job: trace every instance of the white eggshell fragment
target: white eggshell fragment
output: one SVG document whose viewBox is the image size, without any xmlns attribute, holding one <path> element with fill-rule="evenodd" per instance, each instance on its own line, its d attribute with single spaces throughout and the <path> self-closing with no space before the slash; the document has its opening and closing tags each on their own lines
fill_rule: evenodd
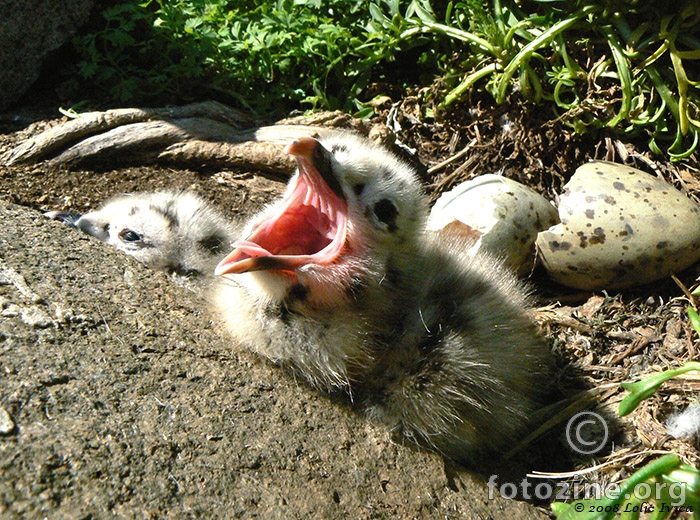
<svg viewBox="0 0 700 520">
<path fill-rule="evenodd" d="M 609 162 L 598 161 L 581 165 L 565 186 L 559 202 L 560 224 L 540 233 L 537 242 L 541 261 L 550 276 L 563 285 L 584 290 L 618 289 L 652 282 L 688 267 L 700 259 L 700 207 L 675 188 L 664 181 L 631 167 Z"/>
<path fill-rule="evenodd" d="M 559 222 L 556 209 L 543 197 L 533 190 L 511 179 L 491 174 L 485 174 L 459 185 L 439 198 L 432 209 L 428 224 L 430 230 L 451 232 L 461 224 L 462 229 L 477 231 L 471 235 L 477 237 L 472 251 L 485 251 L 495 256 L 503 258 L 506 264 L 521 274 L 530 273 L 535 261 L 534 243 L 538 232 Z"/>
</svg>

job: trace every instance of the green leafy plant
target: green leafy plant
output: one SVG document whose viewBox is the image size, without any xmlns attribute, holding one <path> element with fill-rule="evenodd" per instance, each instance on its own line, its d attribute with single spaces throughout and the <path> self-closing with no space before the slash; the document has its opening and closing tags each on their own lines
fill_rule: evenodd
<svg viewBox="0 0 700 520">
<path fill-rule="evenodd" d="M 77 38 L 75 45 L 82 57 L 78 74 L 119 101 L 171 98 L 182 99 L 210 97 L 218 91 L 260 111 L 295 107 L 359 110 L 369 85 L 377 81 L 403 84 L 441 82 L 435 98 L 440 110 L 449 111 L 455 102 L 478 90 L 488 91 L 499 104 L 514 95 L 552 107 L 554 117 L 580 133 L 599 128 L 630 135 L 648 134 L 650 149 L 678 161 L 694 153 L 700 140 L 700 79 L 690 77 L 700 57 L 700 0 L 664 4 L 653 0 L 456 0 L 445 4 L 423 0 L 328 0 L 278 0 L 271 2 L 224 0 L 125 0 L 104 12 L 104 28 Z M 405 66 L 391 66 L 405 58 Z"/>
<path fill-rule="evenodd" d="M 400 41 L 412 39 L 417 34 L 467 44 L 470 51 L 460 53 L 460 59 L 445 76 L 461 76 L 462 80 L 446 94 L 439 105 L 445 109 L 483 82 L 498 103 L 503 103 L 514 88 L 527 100 L 552 102 L 558 111 L 558 118 L 582 134 L 589 128 L 605 128 L 632 135 L 645 131 L 650 135 L 650 150 L 677 160 L 687 157 L 697 149 L 700 133 L 700 125 L 697 114 L 700 103 L 699 82 L 689 79 L 687 72 L 688 64 L 700 59 L 700 42 L 695 35 L 700 28 L 700 0 L 687 0 L 679 6 L 663 6 L 652 0 L 620 0 L 613 2 L 586 0 L 575 2 L 552 0 L 492 1 L 466 0 L 448 4 L 444 23 L 437 23 L 427 0 L 416 0 L 415 16 L 403 17 L 397 12 L 383 19 L 373 11 L 373 18 Z"/>
<path fill-rule="evenodd" d="M 125 0 L 120 4 L 104 11 L 105 26 L 102 30 L 77 38 L 75 44 L 83 58 L 79 73 L 120 101 L 168 96 L 186 100 L 222 92 L 259 111 L 286 110 L 300 104 L 313 108 L 342 108 L 354 110 L 362 106 L 358 99 L 371 80 L 375 65 L 393 60 L 402 49 L 392 46 L 393 39 L 377 32 L 370 22 L 369 3 L 362 0 L 278 0 L 274 2 L 179 0 Z M 426 67 L 434 67 L 428 53 L 419 60 Z M 403 48 L 411 48 L 412 44 L 406 43 Z"/>
</svg>

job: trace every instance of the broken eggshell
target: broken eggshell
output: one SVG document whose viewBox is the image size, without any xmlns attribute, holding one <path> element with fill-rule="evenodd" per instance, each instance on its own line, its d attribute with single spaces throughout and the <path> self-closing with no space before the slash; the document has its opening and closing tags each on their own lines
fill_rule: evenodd
<svg viewBox="0 0 700 520">
<path fill-rule="evenodd" d="M 529 273 L 533 268 L 535 261 L 534 243 L 538 232 L 559 222 L 556 209 L 543 197 L 533 190 L 513 180 L 498 175 L 486 174 L 459 185 L 452 190 L 441 195 L 432 208 L 427 228 L 451 236 L 457 236 L 475 243 L 470 251 L 484 251 L 494 256 L 503 258 L 505 263 L 521 275 Z"/>
<path fill-rule="evenodd" d="M 618 289 L 652 282 L 688 267 L 700 259 L 700 207 L 668 183 L 636 169 L 616 163 L 597 161 L 581 165 L 565 187 L 559 201 L 559 216 L 562 223 L 538 234 L 537 243 L 540 260 L 551 278 L 564 285 L 583 290 Z"/>
</svg>

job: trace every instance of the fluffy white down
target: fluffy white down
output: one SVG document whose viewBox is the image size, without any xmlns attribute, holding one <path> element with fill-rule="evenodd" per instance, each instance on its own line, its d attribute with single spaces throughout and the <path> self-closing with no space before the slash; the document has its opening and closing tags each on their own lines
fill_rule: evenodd
<svg viewBox="0 0 700 520">
<path fill-rule="evenodd" d="M 667 433 L 676 439 L 696 439 L 700 434 L 700 404 L 695 403 L 688 406 L 684 411 L 671 414 L 666 423 Z"/>
</svg>

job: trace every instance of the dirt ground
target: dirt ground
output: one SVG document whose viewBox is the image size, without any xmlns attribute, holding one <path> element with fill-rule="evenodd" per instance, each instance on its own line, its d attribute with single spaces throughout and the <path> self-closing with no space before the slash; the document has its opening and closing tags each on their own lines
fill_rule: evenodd
<svg viewBox="0 0 700 520">
<path fill-rule="evenodd" d="M 40 211 L 63 209 L 83 212 L 116 193 L 187 187 L 205 196 L 231 216 L 250 214 L 280 193 L 284 185 L 252 171 L 221 171 L 135 166 L 106 171 L 58 171 L 43 164 L 0 168 L 0 427 L 4 414 L 15 425 L 0 437 L 0 516 L 11 518 L 201 517 L 290 518 L 547 518 L 549 508 L 488 495 L 485 476 L 431 454 L 396 444 L 384 430 L 360 415 L 342 397 L 322 396 L 280 370 L 232 345 L 220 334 L 198 295 L 90 238 L 44 218 Z M 542 308 L 538 319 L 560 365 L 555 384 L 563 399 L 589 389 L 600 389 L 588 406 L 612 417 L 623 394 L 615 384 L 696 358 L 696 340 L 685 315 L 686 300 L 678 286 L 669 281 L 621 293 L 581 293 L 557 287 L 537 272 L 532 279 Z M 602 136 L 575 138 L 562 129 L 541 124 L 529 107 L 478 107 L 451 121 L 425 121 L 418 96 L 406 95 L 397 106 L 398 139 L 423 166 L 424 181 L 432 196 L 473 175 L 501 171 L 553 199 L 575 168 L 589 158 L 617 158 L 624 149 L 629 163 L 649 170 L 651 159 L 639 153 L 639 143 L 618 145 Z M 573 470 L 608 461 L 598 477 L 621 479 L 652 459 L 654 449 L 680 452 L 688 463 L 698 463 L 696 446 L 663 436 L 664 415 L 687 403 L 700 386 L 697 379 L 688 378 L 668 386 L 625 421 L 612 418 L 611 450 L 595 458 L 578 458 L 563 447 L 562 431 L 550 434 L 551 460 L 541 460 L 524 470 Z M 0 116 L 0 154 L 42 129 L 55 115 L 56 106 L 29 106 Z M 699 194 L 695 159 L 675 165 L 654 160 L 660 174 L 695 197 Z M 467 160 L 444 167 L 434 167 L 471 143 Z M 688 287 L 696 281 L 696 269 L 678 275 Z M 387 121 L 390 105 L 378 108 L 377 122 Z"/>
</svg>

